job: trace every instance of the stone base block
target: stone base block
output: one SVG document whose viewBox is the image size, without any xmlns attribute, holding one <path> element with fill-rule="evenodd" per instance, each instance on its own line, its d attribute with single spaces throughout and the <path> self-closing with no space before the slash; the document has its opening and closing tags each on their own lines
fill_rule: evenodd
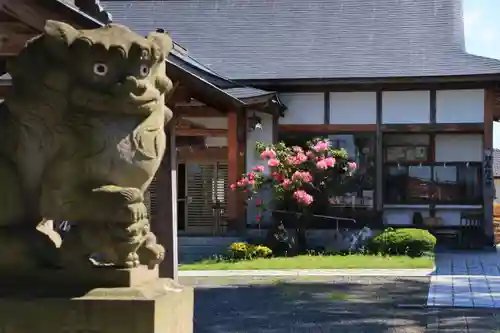
<svg viewBox="0 0 500 333">
<path fill-rule="evenodd" d="M 57 289 L 60 291 L 68 289 L 70 291 L 77 289 L 84 289 L 88 290 L 98 288 L 134 287 L 155 281 L 159 278 L 158 268 L 148 269 L 145 265 L 130 269 L 116 269 L 112 267 L 77 267 L 70 269 L 61 269 L 37 268 L 0 271 L 0 296 L 4 288 L 13 289 L 18 291 L 25 290 L 32 294 L 36 291 L 37 296 L 40 290 L 44 291 Z"/>
<path fill-rule="evenodd" d="M 169 279 L 158 279 L 154 281 L 130 287 L 112 288 L 96 288 L 79 295 L 78 294 L 62 296 L 56 291 L 52 297 L 50 291 L 41 296 L 35 297 L 26 297 L 26 291 L 18 294 L 13 289 L 8 292 L 3 291 L 0 297 L 0 332 L 19 333 L 193 333 L 194 292 L 192 288 L 183 286 Z"/>
</svg>

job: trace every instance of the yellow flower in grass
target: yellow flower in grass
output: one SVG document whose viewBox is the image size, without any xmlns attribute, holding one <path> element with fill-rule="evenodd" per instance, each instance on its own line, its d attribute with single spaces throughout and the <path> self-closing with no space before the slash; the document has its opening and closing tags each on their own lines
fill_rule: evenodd
<svg viewBox="0 0 500 333">
<path fill-rule="evenodd" d="M 255 245 L 253 249 L 254 257 L 261 258 L 266 258 L 272 256 L 272 251 L 269 247 L 261 245 L 257 245 L 256 247 Z"/>
</svg>

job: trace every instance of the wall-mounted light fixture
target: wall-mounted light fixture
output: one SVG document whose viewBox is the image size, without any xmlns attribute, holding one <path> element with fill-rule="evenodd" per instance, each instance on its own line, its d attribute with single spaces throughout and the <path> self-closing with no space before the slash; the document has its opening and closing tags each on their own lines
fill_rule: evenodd
<svg viewBox="0 0 500 333">
<path fill-rule="evenodd" d="M 249 132 L 251 132 L 258 129 L 262 130 L 262 119 L 255 114 L 255 111 L 248 119 L 247 121 L 248 127 Z"/>
</svg>

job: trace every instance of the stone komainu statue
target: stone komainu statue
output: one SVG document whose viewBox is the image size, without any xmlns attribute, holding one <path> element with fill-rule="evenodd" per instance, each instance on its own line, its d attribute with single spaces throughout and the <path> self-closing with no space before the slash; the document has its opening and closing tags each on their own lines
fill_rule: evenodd
<svg viewBox="0 0 500 333">
<path fill-rule="evenodd" d="M 28 42 L 16 59 L 7 65 L 14 86 L 0 109 L 0 245 L 4 248 L 0 257 L 0 267 L 49 263 L 72 265 L 79 263 L 90 263 L 89 256 L 98 252 L 100 261 L 120 267 L 134 267 L 140 264 L 154 265 L 163 259 L 164 249 L 151 234 L 144 194 L 161 162 L 166 146 L 164 126 L 172 117 L 172 113 L 165 105 L 165 94 L 172 89 L 172 84 L 165 73 L 165 59 L 172 48 L 172 40 L 164 33 L 152 33 L 145 39 L 122 25 L 112 25 L 92 30 L 78 30 L 62 22 L 48 21 L 43 34 Z M 58 250 L 48 235 L 35 230 L 42 218 L 73 221 L 77 223 Z"/>
</svg>

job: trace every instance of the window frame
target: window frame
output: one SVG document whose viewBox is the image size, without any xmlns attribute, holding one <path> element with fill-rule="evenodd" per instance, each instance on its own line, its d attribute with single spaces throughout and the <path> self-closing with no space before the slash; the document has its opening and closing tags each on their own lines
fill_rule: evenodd
<svg viewBox="0 0 500 333">
<path fill-rule="evenodd" d="M 481 180 L 483 171 L 481 162 L 440 162 L 412 163 L 410 162 L 406 163 L 389 162 L 384 164 L 383 171 L 382 192 L 383 190 L 383 205 L 419 205 L 423 204 L 430 205 L 470 205 L 483 204 L 484 197 L 482 189 L 483 187 L 482 180 L 477 183 L 481 188 L 480 195 L 476 200 L 465 199 L 450 201 L 437 200 L 433 194 L 434 190 L 431 188 L 429 191 L 429 200 L 420 200 L 399 202 L 389 201 L 387 199 L 387 183 L 388 169 L 391 167 L 399 166 L 406 169 L 406 177 L 408 177 L 408 173 L 409 167 L 431 167 L 431 178 L 430 180 L 431 186 L 435 186 L 435 167 L 457 167 L 456 171 L 458 180 L 459 178 L 460 169 L 468 167 L 476 167 L 478 171 L 478 175 Z"/>
</svg>

